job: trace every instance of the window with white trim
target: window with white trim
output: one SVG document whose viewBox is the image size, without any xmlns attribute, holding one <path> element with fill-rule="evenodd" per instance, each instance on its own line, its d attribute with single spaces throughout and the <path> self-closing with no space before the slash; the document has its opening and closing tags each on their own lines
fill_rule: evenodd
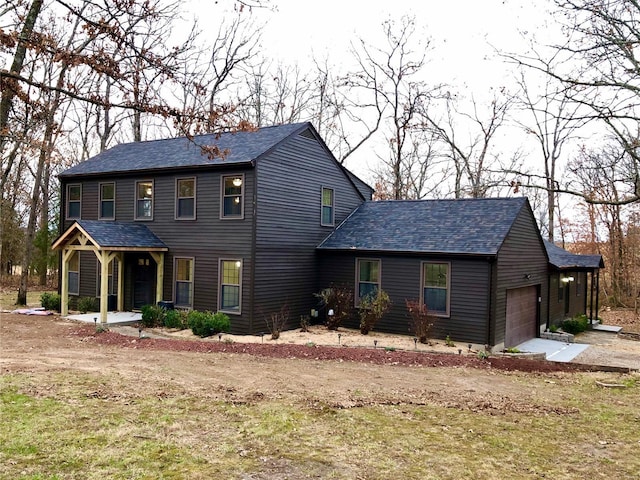
<svg viewBox="0 0 640 480">
<path fill-rule="evenodd" d="M 71 184 L 67 186 L 67 219 L 81 219 L 81 199 L 82 189 L 80 184 Z"/>
<path fill-rule="evenodd" d="M 322 210 L 321 215 L 321 226 L 334 226 L 334 190 L 330 188 L 322 187 L 321 206 Z"/>
<path fill-rule="evenodd" d="M 196 202 L 196 182 L 195 178 L 183 178 L 176 180 L 176 202 L 175 213 L 176 219 L 192 220 L 196 218 L 196 212 L 195 208 Z"/>
<path fill-rule="evenodd" d="M 153 181 L 138 181 L 136 184 L 136 203 L 135 220 L 151 220 L 153 217 Z"/>
<path fill-rule="evenodd" d="M 79 267 L 80 253 L 81 252 L 77 251 L 73 253 L 68 261 L 68 293 L 72 295 L 79 295 Z"/>
<path fill-rule="evenodd" d="M 356 275 L 357 281 L 357 288 L 356 305 L 359 305 L 361 299 L 368 297 L 375 297 L 380 289 L 380 260 L 374 259 L 357 259 Z"/>
<path fill-rule="evenodd" d="M 424 262 L 422 269 L 422 300 L 428 311 L 433 314 L 439 316 L 448 316 L 450 312 L 450 264 L 446 263 Z"/>
<path fill-rule="evenodd" d="M 219 310 L 229 313 L 234 313 L 239 314 L 241 311 L 241 284 L 242 260 L 220 260 L 219 299 Z"/>
<path fill-rule="evenodd" d="M 221 218 L 226 219 L 242 219 L 244 215 L 243 207 L 244 203 L 243 199 L 244 195 L 244 175 L 234 175 L 230 176 L 223 176 L 221 179 L 222 186 L 221 191 Z"/>
<path fill-rule="evenodd" d="M 116 286 L 114 280 L 114 274 L 116 259 L 110 261 L 107 268 L 108 272 L 107 287 L 107 295 L 116 295 Z M 96 296 L 100 297 L 101 279 L 102 272 L 101 268 L 101 264 L 99 260 L 96 260 L 97 267 L 97 281 Z"/>
<path fill-rule="evenodd" d="M 193 287 L 194 265 L 194 258 L 180 258 L 176 257 L 174 261 L 175 291 L 175 305 L 179 307 L 186 307 L 191 308 L 193 304 Z"/>
<path fill-rule="evenodd" d="M 101 183 L 99 187 L 100 194 L 99 215 L 99 219 L 110 220 L 115 220 L 115 183 Z"/>
</svg>

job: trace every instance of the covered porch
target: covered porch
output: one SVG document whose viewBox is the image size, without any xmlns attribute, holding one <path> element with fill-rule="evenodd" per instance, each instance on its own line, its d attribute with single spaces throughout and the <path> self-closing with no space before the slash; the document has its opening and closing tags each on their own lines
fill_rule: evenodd
<svg viewBox="0 0 640 480">
<path fill-rule="evenodd" d="M 99 284 L 98 288 L 99 308 L 98 318 L 101 323 L 109 323 L 108 310 L 110 272 L 116 271 L 116 275 L 111 275 L 117 301 L 116 310 L 120 312 L 124 310 L 125 254 L 129 253 L 149 255 L 155 263 L 155 303 L 162 300 L 164 277 L 164 258 L 168 248 L 145 224 L 83 220 L 77 220 L 53 243 L 52 248 L 61 252 L 61 316 L 68 316 L 69 310 L 70 275 L 70 262 L 78 252 L 93 252 L 98 261 Z M 113 268 L 114 259 L 119 263 L 117 270 Z"/>
</svg>

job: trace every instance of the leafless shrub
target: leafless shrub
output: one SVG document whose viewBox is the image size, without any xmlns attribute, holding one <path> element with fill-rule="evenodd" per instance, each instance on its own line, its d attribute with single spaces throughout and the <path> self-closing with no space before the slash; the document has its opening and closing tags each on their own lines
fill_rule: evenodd
<svg viewBox="0 0 640 480">
<path fill-rule="evenodd" d="M 423 304 L 418 300 L 411 300 L 407 299 L 405 302 L 410 318 L 409 324 L 410 328 L 409 329 L 421 343 L 426 344 L 429 342 L 429 338 L 435 317 L 429 313 L 427 306 Z"/>
</svg>

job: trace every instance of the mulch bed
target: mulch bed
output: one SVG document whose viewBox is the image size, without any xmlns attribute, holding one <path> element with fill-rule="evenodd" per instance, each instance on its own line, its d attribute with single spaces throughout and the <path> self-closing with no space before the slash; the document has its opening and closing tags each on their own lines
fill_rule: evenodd
<svg viewBox="0 0 640 480">
<path fill-rule="evenodd" d="M 79 335 L 98 344 L 126 348 L 147 350 L 177 351 L 203 353 L 246 354 L 255 356 L 275 358 L 357 362 L 384 365 L 435 367 L 468 367 L 482 369 L 496 369 L 506 371 L 545 372 L 571 372 L 596 370 L 598 368 L 577 364 L 552 362 L 513 357 L 491 356 L 484 360 L 473 354 L 447 354 L 416 352 L 404 350 L 392 350 L 380 348 L 348 347 L 338 347 L 311 345 L 286 344 L 236 343 L 196 340 L 141 338 L 132 337 L 109 331 L 98 333 L 91 327 L 82 327 L 73 335 Z"/>
</svg>

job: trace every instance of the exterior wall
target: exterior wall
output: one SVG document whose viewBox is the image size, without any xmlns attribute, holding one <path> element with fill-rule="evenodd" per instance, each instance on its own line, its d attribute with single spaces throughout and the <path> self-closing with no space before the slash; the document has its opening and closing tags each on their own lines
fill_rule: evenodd
<svg viewBox="0 0 640 480">
<path fill-rule="evenodd" d="M 321 203 L 322 187 L 334 190 L 334 225 L 338 226 L 363 200 L 359 193 L 340 166 L 322 144 L 309 135 L 307 131 L 292 138 L 269 154 L 257 161 L 258 188 L 256 193 L 256 250 L 254 279 L 255 293 L 254 301 L 255 311 L 253 333 L 266 330 L 265 317 L 277 311 L 285 304 L 289 307 L 290 328 L 299 325 L 300 315 L 308 315 L 317 302 L 313 294 L 319 290 L 316 273 L 318 263 L 315 248 L 336 227 L 330 226 L 321 226 Z"/>
<path fill-rule="evenodd" d="M 571 271 L 555 271 L 549 274 L 550 281 L 549 298 L 549 311 L 548 313 L 550 324 L 558 325 L 564 320 L 578 315 L 585 314 L 587 310 L 587 302 L 588 298 L 587 293 L 588 277 L 587 272 Z M 562 277 L 573 277 L 574 281 L 567 283 L 561 295 L 558 286 L 564 284 L 561 280 Z"/>
<path fill-rule="evenodd" d="M 544 324 L 546 320 L 543 315 L 547 308 L 547 302 L 548 262 L 543 244 L 534 218 L 528 203 L 521 211 L 505 240 L 499 252 L 496 267 L 496 281 L 493 297 L 491 345 L 499 345 L 504 342 L 506 323 L 506 291 L 510 289 L 540 285 L 541 298 L 540 299 L 538 325 Z"/>
<path fill-rule="evenodd" d="M 165 256 L 163 299 L 174 301 L 174 284 L 173 259 L 177 257 L 194 257 L 194 309 L 216 311 L 218 307 L 218 277 L 219 259 L 238 259 L 243 262 L 242 275 L 242 311 L 240 315 L 230 314 L 232 330 L 239 333 L 247 330 L 251 316 L 250 300 L 252 235 L 253 222 L 252 193 L 254 189 L 255 173 L 252 168 L 231 166 L 225 169 L 202 169 L 169 173 L 145 174 L 78 179 L 65 179 L 62 183 L 62 188 L 65 192 L 67 183 L 82 183 L 81 215 L 84 220 L 98 220 L 99 183 L 115 182 L 115 221 L 143 223 L 171 249 Z M 244 219 L 220 220 L 221 175 L 244 174 Z M 196 220 L 175 220 L 176 178 L 196 177 Z M 154 184 L 153 191 L 153 220 L 134 220 L 135 200 L 135 185 L 138 180 L 152 180 Z M 96 260 L 94 254 L 89 261 L 82 257 L 80 281 L 80 296 L 96 296 Z M 132 268 L 125 265 L 125 308 L 132 308 Z M 72 224 L 74 220 L 66 220 L 62 222 L 64 230 Z M 61 207 L 63 216 L 66 212 L 64 201 Z M 130 260 L 134 255 L 126 255 Z"/>
<path fill-rule="evenodd" d="M 449 318 L 439 317 L 433 327 L 431 337 L 443 339 L 448 335 L 455 342 L 486 344 L 488 335 L 490 279 L 492 274 L 491 259 L 484 257 L 449 257 L 362 254 L 347 252 L 320 251 L 321 267 L 318 278 L 320 288 L 328 287 L 332 284 L 345 284 L 356 290 L 356 259 L 361 258 L 380 259 L 381 288 L 388 293 L 393 303 L 392 308 L 374 328 L 374 330 L 400 334 L 411 334 L 405 300 L 410 299 L 418 299 L 422 296 L 421 271 L 423 262 L 450 262 L 450 314 Z M 356 318 L 347 327 L 358 328 L 358 322 Z"/>
</svg>

